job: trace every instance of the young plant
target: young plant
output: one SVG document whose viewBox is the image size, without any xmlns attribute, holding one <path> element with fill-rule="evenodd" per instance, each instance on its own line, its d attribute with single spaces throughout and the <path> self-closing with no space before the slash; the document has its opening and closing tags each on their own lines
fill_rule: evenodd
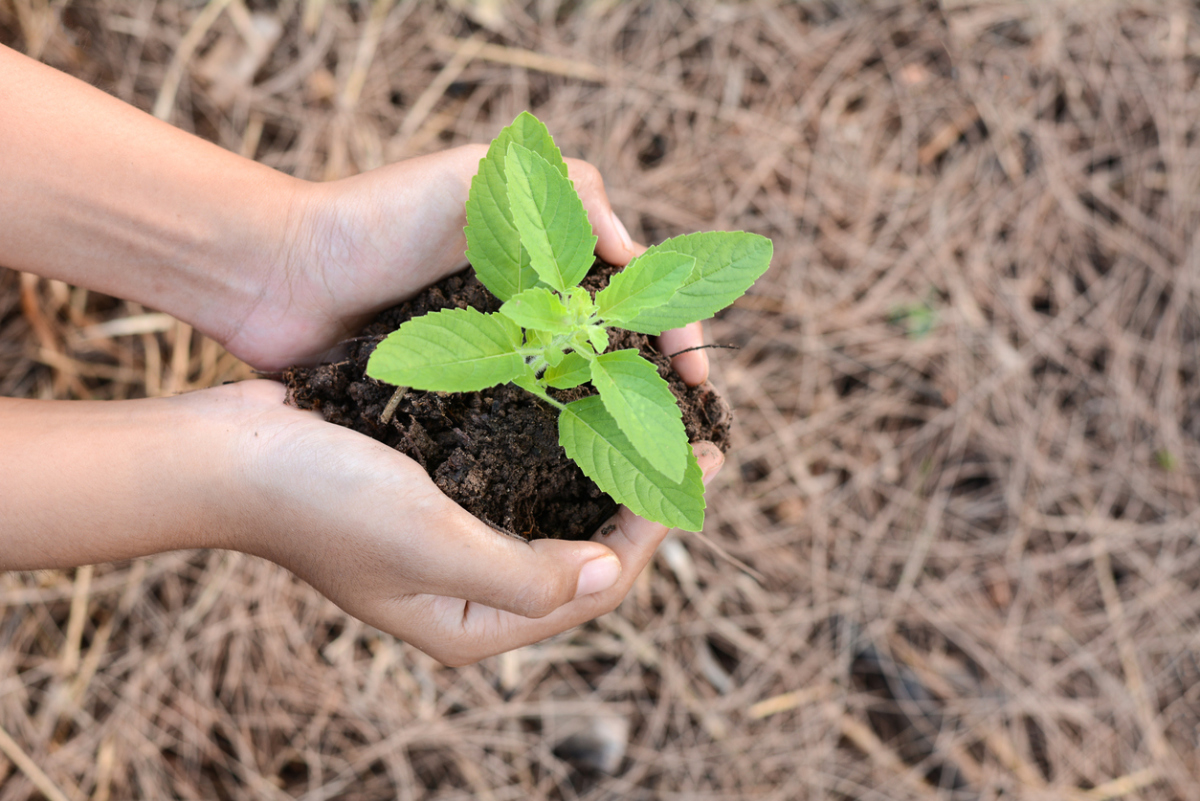
<svg viewBox="0 0 1200 801">
<path fill-rule="evenodd" d="M 578 285 L 594 264 L 595 237 L 560 152 L 543 124 L 526 111 L 497 136 L 474 177 L 467 202 L 466 254 L 482 284 L 504 303 L 497 313 L 487 314 L 471 308 L 444 310 L 407 321 L 380 344 L 368 360 L 367 375 L 394 385 L 432 391 L 471 392 L 512 381 L 559 411 L 559 440 L 569 457 L 606 493 L 641 516 L 690 531 L 701 530 L 705 506 L 701 471 L 690 447 L 676 400 L 657 368 L 632 349 L 609 351 L 609 327 L 653 335 L 708 318 L 737 299 L 769 266 L 773 244 L 764 237 L 742 232 L 695 233 L 668 239 L 632 261 L 594 296 Z M 589 382 L 598 393 L 564 404 L 550 395 L 548 389 L 566 390 Z"/>
</svg>

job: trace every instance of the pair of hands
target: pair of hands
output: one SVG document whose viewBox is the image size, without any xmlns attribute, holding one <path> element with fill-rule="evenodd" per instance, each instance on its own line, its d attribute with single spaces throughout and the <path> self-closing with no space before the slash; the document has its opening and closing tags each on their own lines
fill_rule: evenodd
<svg viewBox="0 0 1200 801">
<path fill-rule="evenodd" d="M 651 557 L 667 530 L 621 509 L 612 531 L 589 542 L 519 541 L 495 532 L 446 498 L 414 461 L 372 440 L 284 404 L 281 385 L 256 380 L 167 398 L 114 402 L 42 402 L 0 399 L 0 453 L 23 455 L 0 462 L 0 570 L 66 567 L 191 547 L 224 547 L 264 556 L 292 570 L 349 612 L 450 664 L 463 664 L 545 638 L 615 608 Z M 0 47 L 0 263 L 141 302 L 189 322 L 264 371 L 319 361 L 379 310 L 412 295 L 462 265 L 464 204 L 484 146 L 458 148 L 323 185 L 299 181 L 192 137 L 67 76 Z M 640 251 L 613 215 L 599 173 L 586 163 L 568 159 L 568 167 L 598 237 L 597 253 L 611 263 L 624 264 Z M 674 366 L 688 384 L 706 380 L 708 358 L 700 351 L 678 356 Z M 702 344 L 697 325 L 660 336 L 660 349 L 669 353 Z M 707 479 L 723 459 L 715 447 L 701 443 L 695 449 Z"/>
<path fill-rule="evenodd" d="M 621 508 L 609 533 L 585 542 L 542 540 L 526 543 L 495 532 L 448 499 L 413 460 L 364 436 L 323 421 L 318 414 L 282 406 L 283 388 L 270 382 L 250 382 L 194 394 L 186 400 L 212 399 L 231 408 L 242 432 L 254 430 L 253 467 L 245 481 L 271 500 L 265 516 L 251 523 L 256 531 L 283 530 L 237 546 L 287 566 L 356 617 L 406 640 L 449 665 L 461 664 L 542 639 L 615 609 L 668 531 Z M 469 145 L 315 188 L 314 206 L 297 215 L 308 235 L 294 238 L 315 248 L 265 297 L 263 306 L 225 341 L 227 347 L 253 364 L 272 367 L 310 360 L 358 328 L 381 304 L 412 295 L 462 264 L 465 193 L 485 147 Z M 596 230 L 600 256 L 621 265 L 640 252 L 611 211 L 598 170 L 587 163 L 568 159 L 568 168 Z M 677 356 L 675 367 L 691 385 L 705 381 L 709 367 L 702 350 Z M 702 343 L 697 325 L 660 336 L 663 352 L 673 352 Z M 695 447 L 707 481 L 724 460 L 717 447 L 703 442 Z"/>
</svg>

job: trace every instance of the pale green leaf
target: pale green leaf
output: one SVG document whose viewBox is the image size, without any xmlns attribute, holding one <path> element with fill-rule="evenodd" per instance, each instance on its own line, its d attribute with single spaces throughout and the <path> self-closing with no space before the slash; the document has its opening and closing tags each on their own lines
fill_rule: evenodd
<svg viewBox="0 0 1200 801">
<path fill-rule="evenodd" d="M 607 350 L 609 343 L 609 336 L 607 331 L 602 326 L 592 325 L 587 328 L 587 338 L 598 353 L 602 353 Z"/>
<path fill-rule="evenodd" d="M 701 232 L 672 238 L 647 250 L 646 254 L 662 252 L 675 252 L 695 257 L 696 265 L 674 294 L 666 303 L 643 311 L 620 325 L 626 329 L 647 334 L 656 334 L 710 317 L 739 298 L 769 266 L 773 250 L 772 242 L 765 237 L 745 232 Z"/>
<path fill-rule="evenodd" d="M 569 403 L 559 416 L 559 439 L 565 451 L 602 490 L 640 516 L 665 525 L 698 532 L 703 527 L 705 503 L 701 469 L 684 436 L 684 447 L 687 451 L 686 468 L 680 481 L 671 481 L 654 468 L 629 442 L 598 396 L 591 396 Z"/>
<path fill-rule="evenodd" d="M 568 310 L 557 295 L 542 286 L 527 290 L 511 298 L 502 305 L 499 312 L 524 328 L 553 333 L 560 333 L 572 330 L 568 316 Z"/>
<path fill-rule="evenodd" d="M 523 251 L 508 201 L 505 172 L 505 158 L 509 144 L 515 142 L 538 154 L 566 176 L 567 168 L 560 152 L 544 125 L 528 112 L 522 112 L 511 125 L 503 129 L 492 143 L 472 181 L 466 205 L 467 224 L 465 231 L 467 242 L 466 255 L 481 282 L 498 298 L 506 300 L 536 285 L 538 278 L 530 263 L 528 254 Z"/>
<path fill-rule="evenodd" d="M 515 323 L 499 315 L 489 315 L 472 308 L 443 310 L 410 320 L 382 341 L 368 359 L 367 374 L 373 378 L 395 385 L 424 390 L 459 392 L 476 391 L 508 382 L 525 370 L 525 362 L 517 350 L 521 342 L 521 330 Z"/>
<path fill-rule="evenodd" d="M 525 329 L 525 342 L 528 347 L 541 348 L 548 352 L 556 349 L 550 347 L 554 338 L 554 334 L 547 332 L 541 332 L 535 329 Z"/>
<path fill-rule="evenodd" d="M 668 251 L 646 252 L 634 259 L 620 272 L 614 275 L 607 287 L 597 293 L 595 301 L 599 309 L 599 315 L 607 323 L 619 325 L 636 317 L 640 312 L 659 306 L 668 301 L 696 266 L 695 256 Z"/>
<path fill-rule="evenodd" d="M 501 131 L 496 141 L 500 148 L 499 152 L 502 158 L 506 153 L 508 144 L 514 142 L 538 154 L 559 171 L 564 177 L 568 177 L 568 169 L 559 149 L 555 143 L 546 126 L 532 114 L 524 110 L 514 120 L 512 124 Z"/>
<path fill-rule="evenodd" d="M 565 355 L 559 364 L 549 367 L 543 375 L 543 381 L 551 387 L 564 390 L 576 387 L 591 379 L 591 367 L 588 361 L 577 353 L 572 352 Z"/>
<path fill-rule="evenodd" d="M 570 181 L 540 155 L 515 142 L 509 145 L 505 161 L 508 197 L 515 225 L 519 233 L 523 248 L 528 252 L 532 266 L 543 282 L 561 292 L 577 284 L 586 274 L 594 262 L 595 237 L 583 206 Z"/>
<path fill-rule="evenodd" d="M 590 318 L 596 313 L 597 309 L 589 292 L 581 287 L 574 287 L 565 294 L 567 309 L 578 319 L 585 320 Z"/>
<path fill-rule="evenodd" d="M 653 467 L 672 481 L 681 481 L 687 464 L 688 446 L 681 411 L 668 383 L 660 376 L 656 368 L 633 349 L 626 349 L 600 355 L 591 361 L 591 378 L 607 410 L 636 449 Z"/>
<path fill-rule="evenodd" d="M 552 367 L 556 367 L 561 364 L 566 355 L 566 353 L 558 348 L 546 345 L 542 345 L 542 355 L 545 359 L 548 365 Z"/>
<path fill-rule="evenodd" d="M 466 256 L 481 283 L 499 299 L 505 300 L 537 284 L 537 276 L 520 244 L 520 237 L 512 220 L 504 173 L 504 153 L 494 154 L 495 144 L 480 164 L 479 170 L 472 180 L 466 207 L 467 225 L 464 230 L 467 242 Z"/>
</svg>

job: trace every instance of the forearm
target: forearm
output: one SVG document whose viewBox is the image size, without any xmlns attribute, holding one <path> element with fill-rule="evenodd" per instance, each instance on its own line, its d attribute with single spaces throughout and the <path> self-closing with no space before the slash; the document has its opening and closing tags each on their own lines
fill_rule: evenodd
<svg viewBox="0 0 1200 801">
<path fill-rule="evenodd" d="M 180 316 L 220 339 L 228 338 L 240 315 L 249 314 L 269 284 L 265 277 L 279 262 L 286 242 L 292 201 L 302 182 L 187 134 L 73 78 L 0 46 L 0 255 L 0 265 L 35 272 L 135 300 Z"/>
<path fill-rule="evenodd" d="M 223 501 L 231 500 L 232 471 L 219 468 L 231 461 L 221 420 L 200 411 L 187 395 L 179 398 L 112 402 L 0 400 L 0 570 L 58 568 L 130 558 L 173 549 L 225 545 L 227 527 L 215 516 Z"/>
</svg>

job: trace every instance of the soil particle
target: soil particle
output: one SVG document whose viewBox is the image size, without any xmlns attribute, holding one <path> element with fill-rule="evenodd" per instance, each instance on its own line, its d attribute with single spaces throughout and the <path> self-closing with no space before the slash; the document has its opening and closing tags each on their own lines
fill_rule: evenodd
<svg viewBox="0 0 1200 801">
<path fill-rule="evenodd" d="M 617 510 L 617 505 L 578 469 L 558 444 L 557 411 L 510 383 L 475 393 L 445 393 L 408 390 L 389 416 L 384 414 L 397 389 L 365 376 L 366 361 L 380 340 L 408 319 L 444 309 L 470 306 L 486 312 L 496 311 L 501 303 L 467 270 L 446 278 L 410 300 L 382 312 L 350 343 L 346 359 L 310 368 L 294 367 L 284 373 L 289 402 L 301 408 L 319 410 L 328 421 L 356 430 L 402 452 L 421 464 L 444 493 L 492 527 L 522 538 L 558 537 L 568 539 L 586 539 Z M 644 335 L 612 328 L 610 350 L 636 348 L 657 367 L 680 402 L 689 441 L 710 440 L 726 451 L 732 414 L 727 403 L 707 384 L 688 388 Z M 618 269 L 598 261 L 582 284 L 595 293 Z M 564 403 L 594 392 L 586 386 L 553 395 Z"/>
</svg>

